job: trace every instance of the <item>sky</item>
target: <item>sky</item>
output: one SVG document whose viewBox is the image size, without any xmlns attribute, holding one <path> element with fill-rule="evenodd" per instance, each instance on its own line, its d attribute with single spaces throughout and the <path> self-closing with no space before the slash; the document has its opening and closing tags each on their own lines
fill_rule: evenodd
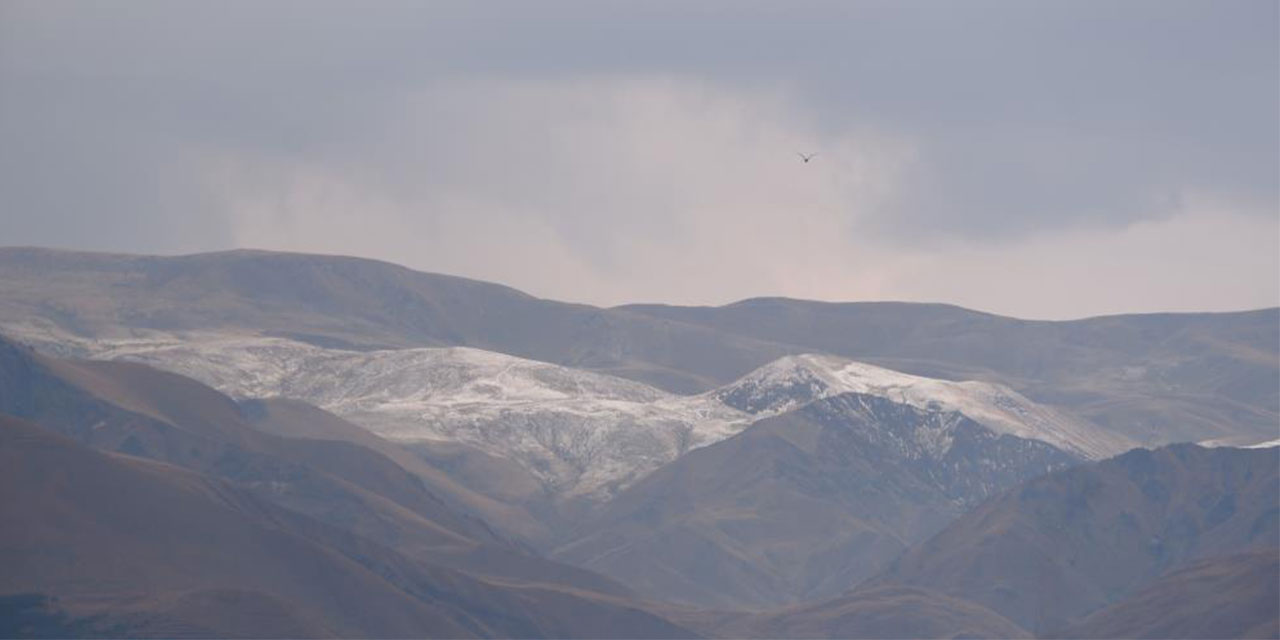
<svg viewBox="0 0 1280 640">
<path fill-rule="evenodd" d="M 1232 1 L 1014 2 L 356 2 L 20 2 L 0 0 L 0 244 L 159 254 L 252 248 L 354 255 L 506 284 L 542 297 L 601 305 L 645 302 L 718 305 L 754 296 L 944 302 L 1024 318 L 1061 319 L 1128 312 L 1236 310 L 1280 305 L 1280 3 Z"/>
</svg>

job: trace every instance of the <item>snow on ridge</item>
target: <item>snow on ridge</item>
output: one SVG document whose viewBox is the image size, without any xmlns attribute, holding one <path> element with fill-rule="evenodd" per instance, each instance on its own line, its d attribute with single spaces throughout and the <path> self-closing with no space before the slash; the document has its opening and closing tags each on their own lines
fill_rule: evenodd
<svg viewBox="0 0 1280 640">
<path fill-rule="evenodd" d="M 1264 449 L 1280 447 L 1280 438 L 1257 443 L 1240 447 L 1247 449 Z"/>
<path fill-rule="evenodd" d="M 732 436 L 750 424 L 750 416 L 709 399 L 674 395 L 636 381 L 468 347 L 420 348 L 374 351 L 353 351 L 325 348 L 283 338 L 195 331 L 181 334 L 150 333 L 120 340 L 70 340 L 61 342 L 92 358 L 139 362 L 191 377 L 236 398 L 288 397 L 312 403 L 393 440 L 412 442 L 445 441 L 466 444 L 521 464 L 558 494 L 601 499 L 690 450 Z M 28 333 L 31 342 L 60 343 L 55 337 Z"/>
<path fill-rule="evenodd" d="M 1128 448 L 1121 440 L 1055 411 L 1039 406 L 1003 386 L 978 382 L 952 382 L 916 376 L 832 356 L 812 354 L 788 356 L 765 365 L 728 385 L 694 396 L 675 395 L 636 381 L 473 348 L 457 347 L 359 351 L 326 348 L 282 338 L 214 332 L 167 333 L 141 330 L 119 339 L 93 340 L 50 334 L 39 328 L 16 333 L 18 338 L 72 350 L 87 357 L 136 361 L 192 377 L 236 398 L 288 397 L 310 402 L 393 440 L 458 442 L 519 463 L 559 495 L 603 499 L 693 449 L 731 437 L 759 419 L 791 410 L 819 399 L 850 392 L 877 396 L 923 409 L 958 412 L 998 432 L 1039 440 L 1085 457 L 1104 457 Z"/>
<path fill-rule="evenodd" d="M 756 370 L 736 382 L 713 392 L 732 405 L 760 416 L 776 414 L 817 399 L 845 393 L 857 393 L 877 396 L 926 410 L 955 411 L 998 432 L 1045 442 L 1066 451 L 1091 459 L 1099 459 L 1120 453 L 1136 445 L 1128 440 L 1061 412 L 1035 403 L 1003 385 L 974 381 L 955 382 L 913 375 L 835 356 L 816 354 L 785 356 Z M 799 393 L 791 397 L 769 398 L 764 396 L 779 388 L 797 389 Z"/>
<path fill-rule="evenodd" d="M 1197 445 L 1209 448 L 1216 448 L 1225 447 L 1247 449 L 1264 449 L 1280 447 L 1280 438 L 1246 444 L 1241 442 L 1241 438 L 1235 437 L 1201 441 L 1196 443 Z"/>
</svg>

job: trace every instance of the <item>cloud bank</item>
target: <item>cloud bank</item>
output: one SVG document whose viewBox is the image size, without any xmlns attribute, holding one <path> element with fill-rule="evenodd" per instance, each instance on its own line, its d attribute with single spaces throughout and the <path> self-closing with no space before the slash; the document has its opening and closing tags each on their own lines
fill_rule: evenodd
<svg viewBox="0 0 1280 640">
<path fill-rule="evenodd" d="M 1132 311 L 1240 309 L 1280 304 L 1280 150 L 1277 11 L 1274 3 L 1128 3 L 1121 5 L 966 3 L 708 3 L 686 8 L 564 3 L 538 5 L 408 4 L 218 4 L 8 4 L 0 12 L 0 202 L 7 243 L 170 253 L 245 246 L 358 255 L 508 284 L 541 296 L 606 305 L 642 301 L 714 305 L 760 294 L 838 300 L 894 299 L 949 302 L 1024 317 L 1059 318 Z M 802 164 L 796 152 L 820 154 Z"/>
</svg>

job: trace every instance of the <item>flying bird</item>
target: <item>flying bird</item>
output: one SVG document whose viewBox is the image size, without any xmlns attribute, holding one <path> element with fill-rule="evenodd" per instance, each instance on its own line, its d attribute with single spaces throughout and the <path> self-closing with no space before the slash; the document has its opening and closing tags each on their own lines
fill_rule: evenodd
<svg viewBox="0 0 1280 640">
<path fill-rule="evenodd" d="M 805 163 L 809 163 L 811 159 L 820 154 L 816 153 L 812 153 L 807 155 L 803 153 L 797 152 L 797 154 L 801 159 Z"/>
</svg>

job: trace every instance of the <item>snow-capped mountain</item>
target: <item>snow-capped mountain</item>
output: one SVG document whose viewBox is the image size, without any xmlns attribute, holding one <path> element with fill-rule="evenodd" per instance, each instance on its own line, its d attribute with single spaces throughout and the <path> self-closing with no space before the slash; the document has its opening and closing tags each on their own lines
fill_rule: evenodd
<svg viewBox="0 0 1280 640">
<path fill-rule="evenodd" d="M 906 546 L 925 539 L 971 506 L 1024 480 L 1080 462 L 1078 458 L 1046 443 L 1001 434 L 958 413 L 925 410 L 882 397 L 843 392 L 757 422 L 737 436 L 705 447 L 670 463 L 619 494 L 570 541 L 557 548 L 554 555 L 640 587 L 646 595 L 678 599 L 706 607 L 742 608 L 779 606 L 778 593 L 790 594 L 790 601 L 832 598 L 879 571 Z"/>
<path fill-rule="evenodd" d="M 1044 442 L 1076 456 L 1098 459 L 1129 448 L 1127 441 L 1064 414 L 1035 404 L 1003 386 L 977 382 L 953 382 L 924 378 L 826 355 L 788 356 L 760 368 L 729 385 L 695 396 L 674 395 L 636 381 L 465 347 L 360 351 L 326 348 L 282 338 L 223 333 L 139 333 L 131 339 L 87 340 L 27 331 L 19 334 L 33 343 L 52 343 L 89 357 L 135 361 L 187 375 L 238 398 L 287 397 L 312 403 L 394 440 L 409 442 L 443 441 L 464 444 L 516 462 L 537 476 L 554 495 L 602 500 L 689 451 L 735 435 L 759 419 L 791 411 L 821 399 L 852 392 L 882 398 L 926 410 L 960 413 L 998 432 Z"/>
<path fill-rule="evenodd" d="M 389 439 L 408 442 L 443 441 L 465 444 L 523 465 L 557 495 L 601 498 L 689 450 L 733 435 L 750 423 L 750 416 L 707 397 L 680 397 L 637 382 L 461 346 L 360 352 L 324 348 L 280 338 L 201 334 L 83 345 L 97 358 L 135 361 L 193 377 L 237 398 L 286 397 L 304 400 L 360 424 Z"/>
<path fill-rule="evenodd" d="M 1135 445 L 1127 439 L 1105 431 L 1085 421 L 1033 402 L 1005 386 L 977 381 L 954 382 L 911 375 L 867 364 L 827 355 L 805 354 L 781 358 L 710 394 L 725 404 L 757 416 L 775 415 L 821 399 L 845 393 L 856 393 L 881 397 L 921 409 L 960 413 L 998 432 L 1044 442 L 1080 457 L 1100 459 L 1126 451 Z"/>
</svg>

